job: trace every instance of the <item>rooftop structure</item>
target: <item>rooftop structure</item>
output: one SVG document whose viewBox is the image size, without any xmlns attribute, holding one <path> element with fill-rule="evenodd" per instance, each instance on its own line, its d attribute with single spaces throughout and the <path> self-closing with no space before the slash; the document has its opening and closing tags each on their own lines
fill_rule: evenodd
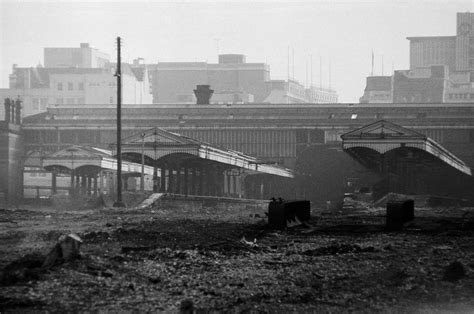
<svg viewBox="0 0 474 314">
<path fill-rule="evenodd" d="M 110 61 L 109 55 L 91 47 L 88 43 L 81 43 L 80 47 L 70 48 L 44 48 L 44 66 L 49 68 L 62 67 L 68 68 L 72 67 L 83 68 L 104 68 Z"/>
</svg>

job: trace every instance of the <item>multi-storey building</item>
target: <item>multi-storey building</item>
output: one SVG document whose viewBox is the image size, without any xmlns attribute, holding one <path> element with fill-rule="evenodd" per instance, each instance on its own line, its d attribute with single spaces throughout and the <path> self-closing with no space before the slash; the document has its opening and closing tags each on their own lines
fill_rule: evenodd
<svg viewBox="0 0 474 314">
<path fill-rule="evenodd" d="M 474 71 L 474 33 L 473 29 L 474 23 L 474 13 L 466 12 L 464 13 L 457 13 L 457 20 L 456 43 L 456 71 Z"/>
<path fill-rule="evenodd" d="M 23 115 L 27 116 L 45 111 L 48 105 L 63 104 L 115 104 L 117 91 L 115 72 L 115 64 L 108 64 L 100 68 L 92 68 L 62 67 L 56 68 L 37 67 L 25 68 L 13 67 L 13 72 L 10 76 L 10 89 L 0 89 L 0 95 L 4 98 L 21 98 L 23 102 Z M 122 69 L 122 103 L 136 105 L 152 103 L 149 81 L 146 67 L 123 64 Z"/>
<path fill-rule="evenodd" d="M 79 48 L 44 48 L 44 66 L 48 68 L 66 67 L 89 68 L 102 68 L 111 61 L 109 55 L 91 47 L 88 43 L 81 43 Z"/>
<path fill-rule="evenodd" d="M 426 68 L 419 68 L 412 70 L 395 71 L 393 78 L 393 103 L 417 103 L 421 102 L 428 103 L 440 103 L 444 102 L 444 94 L 448 79 L 448 71 L 447 66 L 439 65 L 441 66 L 433 66 Z"/>
<path fill-rule="evenodd" d="M 151 65 L 152 86 L 153 100 L 154 103 L 194 103 L 195 101 L 193 90 L 197 85 L 210 85 L 216 93 L 243 93 L 252 95 L 256 102 L 262 102 L 267 94 L 266 89 L 266 83 L 270 78 L 270 71 L 269 66 L 263 63 L 246 63 L 244 55 L 219 55 L 219 63 L 215 64 L 211 64 L 204 62 L 161 62 L 155 65 Z"/>
<path fill-rule="evenodd" d="M 367 77 L 366 86 L 364 91 L 364 95 L 360 99 L 360 103 L 393 103 L 392 86 L 392 76 L 371 76 Z"/>
<path fill-rule="evenodd" d="M 410 42 L 410 70 L 395 71 L 394 75 L 384 83 L 383 91 L 379 91 L 378 82 L 374 88 L 373 79 L 368 78 L 364 96 L 360 98 L 360 102 L 386 102 L 379 97 L 389 99 L 389 91 L 393 95 L 392 102 L 447 102 L 451 103 L 470 102 L 474 99 L 474 13 L 457 13 L 457 27 L 456 36 L 406 37 Z M 392 81 L 391 88 L 388 90 L 388 80 Z"/>
<path fill-rule="evenodd" d="M 428 67 L 432 65 L 448 65 L 450 72 L 455 71 L 456 67 L 456 36 L 431 36 L 429 37 L 406 37 L 410 42 L 410 70 L 412 70 L 421 67 Z"/>
<path fill-rule="evenodd" d="M 195 103 L 196 100 L 193 91 L 196 85 L 210 85 L 215 93 L 210 103 L 245 103 L 249 102 L 264 103 L 337 103 L 337 93 L 333 90 L 314 87 L 307 89 L 301 84 L 295 80 L 270 80 L 270 67 L 264 63 L 246 63 L 245 55 L 233 54 L 219 55 L 219 61 L 216 65 L 204 62 L 162 62 L 155 65 L 150 65 L 151 85 L 154 103 Z"/>
</svg>

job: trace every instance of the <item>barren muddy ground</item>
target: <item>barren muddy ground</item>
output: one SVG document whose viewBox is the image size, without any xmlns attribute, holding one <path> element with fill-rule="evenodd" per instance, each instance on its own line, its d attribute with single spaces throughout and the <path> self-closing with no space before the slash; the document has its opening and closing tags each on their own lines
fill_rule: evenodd
<svg viewBox="0 0 474 314">
<path fill-rule="evenodd" d="M 185 210 L 161 208 L 130 210 L 104 209 L 76 211 L 25 208 L 0 211 L 0 267 L 3 271 L 0 287 L 0 311 L 60 312 L 69 311 L 101 311 L 178 312 L 184 299 L 191 301 L 196 312 L 394 312 L 474 312 L 474 208 L 416 208 L 416 218 L 401 232 L 384 231 L 385 209 L 349 210 L 345 212 L 325 212 L 313 210 L 311 223 L 314 227 L 295 226 L 283 231 L 268 230 L 264 212 L 249 208 L 241 211 L 219 210 L 212 208 Z M 81 258 L 46 270 L 41 270 L 38 266 L 60 236 L 72 231 L 82 237 Z M 446 273 L 447 266 L 456 261 L 458 268 Z"/>
</svg>

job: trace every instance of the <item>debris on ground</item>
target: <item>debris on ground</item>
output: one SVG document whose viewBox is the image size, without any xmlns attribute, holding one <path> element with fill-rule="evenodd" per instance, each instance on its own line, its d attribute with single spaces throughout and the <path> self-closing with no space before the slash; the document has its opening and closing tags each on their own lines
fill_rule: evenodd
<svg viewBox="0 0 474 314">
<path fill-rule="evenodd" d="M 67 235 L 63 235 L 59 238 L 58 242 L 49 253 L 46 257 L 41 267 L 46 269 L 58 264 L 78 258 L 80 255 L 80 248 L 82 241 L 76 234 L 69 234 Z"/>
<path fill-rule="evenodd" d="M 392 232 L 385 230 L 385 208 L 353 208 L 340 212 L 311 210 L 311 219 L 298 226 L 277 230 L 270 228 L 264 219 L 255 219 L 255 208 L 236 211 L 207 207 L 203 209 L 155 207 L 143 210 L 117 209 L 74 210 L 34 209 L 0 209 L 0 223 L 13 220 L 16 224 L 2 223 L 0 230 L 0 312 L 171 312 L 175 313 L 210 312 L 401 312 L 471 312 L 474 307 L 474 231 L 467 222 L 474 208 L 416 208 L 414 219 L 400 231 Z M 79 257 L 66 260 L 62 253 L 75 250 L 61 248 L 61 254 L 55 252 L 59 262 L 48 268 L 43 267 L 47 253 L 58 244 L 58 237 L 74 234 L 81 240 L 73 256 Z M 43 219 L 47 215 L 54 217 L 45 224 Z"/>
</svg>

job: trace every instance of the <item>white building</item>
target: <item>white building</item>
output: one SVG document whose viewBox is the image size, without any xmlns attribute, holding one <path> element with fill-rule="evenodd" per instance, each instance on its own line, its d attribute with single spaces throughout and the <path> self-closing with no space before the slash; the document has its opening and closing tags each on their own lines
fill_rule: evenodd
<svg viewBox="0 0 474 314">
<path fill-rule="evenodd" d="M 90 47 L 89 43 L 81 43 L 80 47 L 68 48 L 44 48 L 44 66 L 50 68 L 62 67 L 89 68 L 104 68 L 110 61 L 109 55 L 98 50 Z"/>
<path fill-rule="evenodd" d="M 23 68 L 13 67 L 13 72 L 10 76 L 10 89 L 0 89 L 0 99 L 20 97 L 23 103 L 23 117 L 46 111 L 47 105 L 76 104 L 115 104 L 117 100 L 117 90 L 114 64 L 110 64 L 103 68 L 47 68 L 39 66 L 35 68 Z M 146 67 L 134 67 L 127 64 L 122 64 L 122 103 L 135 105 L 148 104 L 152 103 L 152 97 Z"/>
<path fill-rule="evenodd" d="M 272 80 L 267 83 L 267 86 L 269 93 L 264 101 L 266 103 L 285 103 L 289 104 L 294 103 L 337 103 L 338 97 L 337 92 L 331 89 L 320 88 L 313 86 L 308 89 L 297 81 L 293 80 L 286 81 L 282 80 Z"/>
</svg>

